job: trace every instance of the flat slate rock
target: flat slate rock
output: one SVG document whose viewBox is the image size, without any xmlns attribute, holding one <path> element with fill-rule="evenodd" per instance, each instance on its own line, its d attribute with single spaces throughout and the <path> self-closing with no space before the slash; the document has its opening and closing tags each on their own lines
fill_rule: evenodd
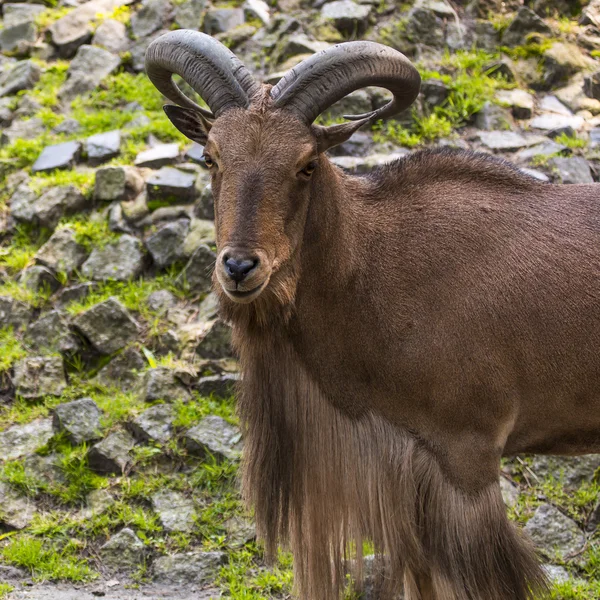
<svg viewBox="0 0 600 600">
<path fill-rule="evenodd" d="M 115 130 L 90 136 L 86 141 L 86 150 L 89 164 L 97 165 L 118 156 L 120 150 L 121 138 L 121 134 L 119 130 Z"/>
<path fill-rule="evenodd" d="M 582 157 L 556 157 L 549 160 L 549 165 L 556 174 L 560 182 L 564 184 L 586 184 L 594 182 L 589 163 Z"/>
<path fill-rule="evenodd" d="M 88 459 L 90 468 L 97 472 L 110 474 L 115 473 L 123 473 L 129 465 L 131 461 L 131 457 L 130 453 L 135 445 L 135 439 L 127 432 L 123 430 L 119 430 L 110 434 L 103 440 L 95 445 L 89 450 Z"/>
<path fill-rule="evenodd" d="M 184 436 L 184 441 L 185 445 L 191 453 L 201 455 L 211 454 L 221 460 L 235 460 L 240 458 L 242 447 L 241 434 L 239 428 L 229 423 L 219 416 L 211 415 L 201 420 L 199 424 L 188 430 Z"/>
<path fill-rule="evenodd" d="M 492 150 L 501 151 L 515 151 L 528 146 L 529 145 L 526 139 L 519 132 L 499 130 L 500 131 L 481 131 L 478 135 L 481 143 Z"/>
<path fill-rule="evenodd" d="M 173 423 L 175 419 L 175 413 L 173 407 L 168 404 L 159 404 L 148 409 L 140 414 L 130 424 L 130 428 L 136 438 L 143 442 L 153 441 L 151 442 L 166 443 L 171 439 L 174 433 L 173 428 Z"/>
<path fill-rule="evenodd" d="M 107 244 L 103 247 L 96 247 L 82 266 L 83 275 L 97 281 L 112 279 L 119 281 L 125 281 L 136 278 L 141 274 L 144 264 L 143 246 L 139 239 L 125 233 L 115 242 Z"/>
<path fill-rule="evenodd" d="M 24 398 L 33 400 L 41 398 L 47 395 L 56 396 L 60 396 L 66 387 L 66 381 L 62 356 L 29 356 L 19 361 L 15 364 L 13 381 L 16 389 L 16 393 Z"/>
<path fill-rule="evenodd" d="M 227 555 L 222 552 L 212 551 L 214 552 L 189 552 L 177 554 L 170 556 L 163 556 L 156 559 L 154 563 L 154 578 L 156 582 L 177 585 L 202 584 L 215 578 L 219 570 L 227 561 Z"/>
<path fill-rule="evenodd" d="M 84 246 L 80 244 L 76 241 L 76 235 L 73 229 L 65 227 L 55 231 L 45 244 L 36 252 L 35 257 L 36 262 L 56 272 L 63 272 L 70 275 L 75 270 L 81 266 L 87 257 L 87 252 Z"/>
<path fill-rule="evenodd" d="M 162 167 L 161 169 L 149 177 L 146 182 L 148 195 L 149 200 L 162 200 L 172 202 L 189 203 L 193 201 L 197 193 L 195 186 L 196 177 L 195 173 L 186 172 L 172 167 Z"/>
<path fill-rule="evenodd" d="M 92 441 L 102 438 L 100 419 L 102 412 L 91 398 L 82 398 L 77 400 L 61 404 L 54 409 L 53 427 L 58 431 L 65 432 L 74 444 L 80 444 L 86 441 Z"/>
<path fill-rule="evenodd" d="M 171 143 L 167 144 L 159 144 L 145 151 L 140 152 L 136 157 L 134 162 L 135 166 L 153 168 L 159 168 L 171 164 L 177 160 L 179 156 L 179 148 L 177 143 Z"/>
<path fill-rule="evenodd" d="M 74 326 L 90 343 L 99 353 L 107 355 L 113 354 L 125 346 L 136 337 L 138 330 L 137 324 L 123 305 L 115 297 L 110 297 L 105 301 L 97 304 L 75 317 L 73 321 Z"/>
<path fill-rule="evenodd" d="M 542 504 L 536 510 L 533 516 L 524 527 L 525 532 L 530 536 L 538 549 L 551 558 L 557 554 L 562 560 L 566 560 L 571 555 L 580 551 L 585 543 L 585 536 L 574 521 L 563 514 L 555 507 L 549 504 Z"/>
<path fill-rule="evenodd" d="M 12 460 L 31 454 L 48 443 L 53 436 L 54 432 L 51 418 L 45 418 L 43 419 L 38 419 L 22 425 L 14 425 L 0 433 L 0 463 L 4 460 Z"/>
<path fill-rule="evenodd" d="M 549 131 L 569 127 L 576 131 L 582 128 L 584 124 L 584 120 L 582 117 L 574 115 L 564 115 L 556 113 L 546 113 L 536 117 L 529 122 L 531 128 Z"/>
<path fill-rule="evenodd" d="M 31 168 L 33 172 L 42 172 L 51 171 L 55 169 L 67 169 L 72 168 L 78 159 L 81 152 L 81 143 L 77 141 L 70 141 L 61 143 L 56 145 L 48 146 L 44 149 Z"/>
<path fill-rule="evenodd" d="M 142 540 L 129 528 L 124 528 L 119 532 L 112 536 L 99 550 L 100 557 L 103 563 L 110 569 L 116 571 L 131 571 L 141 566 L 144 562 L 146 551 L 146 547 Z"/>
<path fill-rule="evenodd" d="M 152 505 L 159 518 L 164 529 L 168 532 L 189 532 L 194 528 L 196 514 L 193 500 L 176 491 L 170 490 L 163 490 L 154 494 L 151 498 Z"/>
</svg>

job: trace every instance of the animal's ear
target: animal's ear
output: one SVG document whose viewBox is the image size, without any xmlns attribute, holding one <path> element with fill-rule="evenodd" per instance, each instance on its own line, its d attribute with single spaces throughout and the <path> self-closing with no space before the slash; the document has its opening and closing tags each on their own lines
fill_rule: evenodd
<svg viewBox="0 0 600 600">
<path fill-rule="evenodd" d="M 207 139 L 212 123 L 199 112 L 193 109 L 180 107 L 175 105 L 165 105 L 163 109 L 170 120 L 176 128 L 188 138 L 202 145 L 206 145 Z"/>
</svg>

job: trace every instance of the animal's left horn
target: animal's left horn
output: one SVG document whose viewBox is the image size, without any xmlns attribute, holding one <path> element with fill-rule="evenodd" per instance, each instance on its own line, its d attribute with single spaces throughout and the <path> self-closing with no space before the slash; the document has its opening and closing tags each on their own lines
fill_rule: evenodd
<svg viewBox="0 0 600 600">
<path fill-rule="evenodd" d="M 259 86 L 248 70 L 234 54 L 222 44 L 208 35 L 190 30 L 177 30 L 163 35 L 151 43 L 146 51 L 145 62 L 146 73 L 152 82 L 163 95 L 180 106 L 196 109 L 209 118 L 215 118 L 228 108 L 237 107 L 246 108 Z M 178 74 L 194 89 L 210 108 L 210 112 L 200 107 L 183 93 L 172 80 L 172 74 Z"/>
<path fill-rule="evenodd" d="M 384 87 L 393 93 L 393 99 L 384 106 L 374 111 L 359 115 L 343 115 L 356 123 L 338 125 L 327 128 L 329 133 L 348 138 L 348 133 L 369 122 L 390 117 L 408 108 L 415 100 L 419 92 L 421 79 L 417 70 L 403 54 L 389 47 L 373 42 L 359 41 L 338 44 L 314 55 L 289 71 L 270 91 L 276 107 L 288 109 L 295 113 L 307 124 L 311 124 L 319 115 L 336 102 L 355 90 L 369 86 Z"/>
</svg>

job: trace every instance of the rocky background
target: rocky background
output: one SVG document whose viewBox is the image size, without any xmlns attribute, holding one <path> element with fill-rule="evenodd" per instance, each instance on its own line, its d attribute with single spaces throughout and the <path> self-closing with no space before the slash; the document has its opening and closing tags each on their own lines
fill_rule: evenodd
<svg viewBox="0 0 600 600">
<path fill-rule="evenodd" d="M 230 351 L 228 327 L 218 319 L 209 280 L 214 258 L 213 200 L 201 148 L 186 141 L 162 115 L 163 100 L 143 74 L 144 50 L 155 37 L 175 28 L 201 29 L 227 44 L 265 81 L 275 82 L 281 73 L 312 53 L 342 40 L 372 39 L 405 51 L 418 65 L 425 83 L 416 106 L 398 119 L 361 132 L 333 151 L 332 161 L 358 174 L 421 147 L 438 144 L 501 154 L 541 180 L 567 184 L 598 181 L 600 173 L 600 1 L 549 0 L 475 0 L 471 2 L 367 0 L 214 0 L 45 0 L 45 4 L 0 2 L 2 13 L 0 36 L 0 533 L 0 597 L 52 600 L 137 597 L 265 599 L 291 596 L 291 558 L 284 553 L 275 567 L 264 566 L 251 519 L 241 508 L 236 477 L 241 441 L 231 393 L 239 372 Z M 576 459 L 524 457 L 505 463 L 501 482 L 511 517 L 532 535 L 554 583 L 552 599 L 598 599 L 600 595 L 600 485 L 596 477 L 600 455 Z M 380 89 L 356 91 L 321 117 L 324 124 L 339 121 L 342 114 L 367 112 L 387 101 Z M 349 580 L 347 599 L 360 597 Z"/>
</svg>

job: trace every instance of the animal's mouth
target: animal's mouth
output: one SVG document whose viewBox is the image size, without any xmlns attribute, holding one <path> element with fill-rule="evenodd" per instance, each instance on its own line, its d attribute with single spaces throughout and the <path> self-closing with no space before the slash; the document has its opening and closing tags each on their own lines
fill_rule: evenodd
<svg viewBox="0 0 600 600">
<path fill-rule="evenodd" d="M 268 278 L 257 286 L 249 290 L 229 290 L 223 286 L 223 288 L 228 297 L 232 300 L 239 303 L 249 303 L 256 299 L 259 296 L 266 286 L 268 282 Z"/>
</svg>

